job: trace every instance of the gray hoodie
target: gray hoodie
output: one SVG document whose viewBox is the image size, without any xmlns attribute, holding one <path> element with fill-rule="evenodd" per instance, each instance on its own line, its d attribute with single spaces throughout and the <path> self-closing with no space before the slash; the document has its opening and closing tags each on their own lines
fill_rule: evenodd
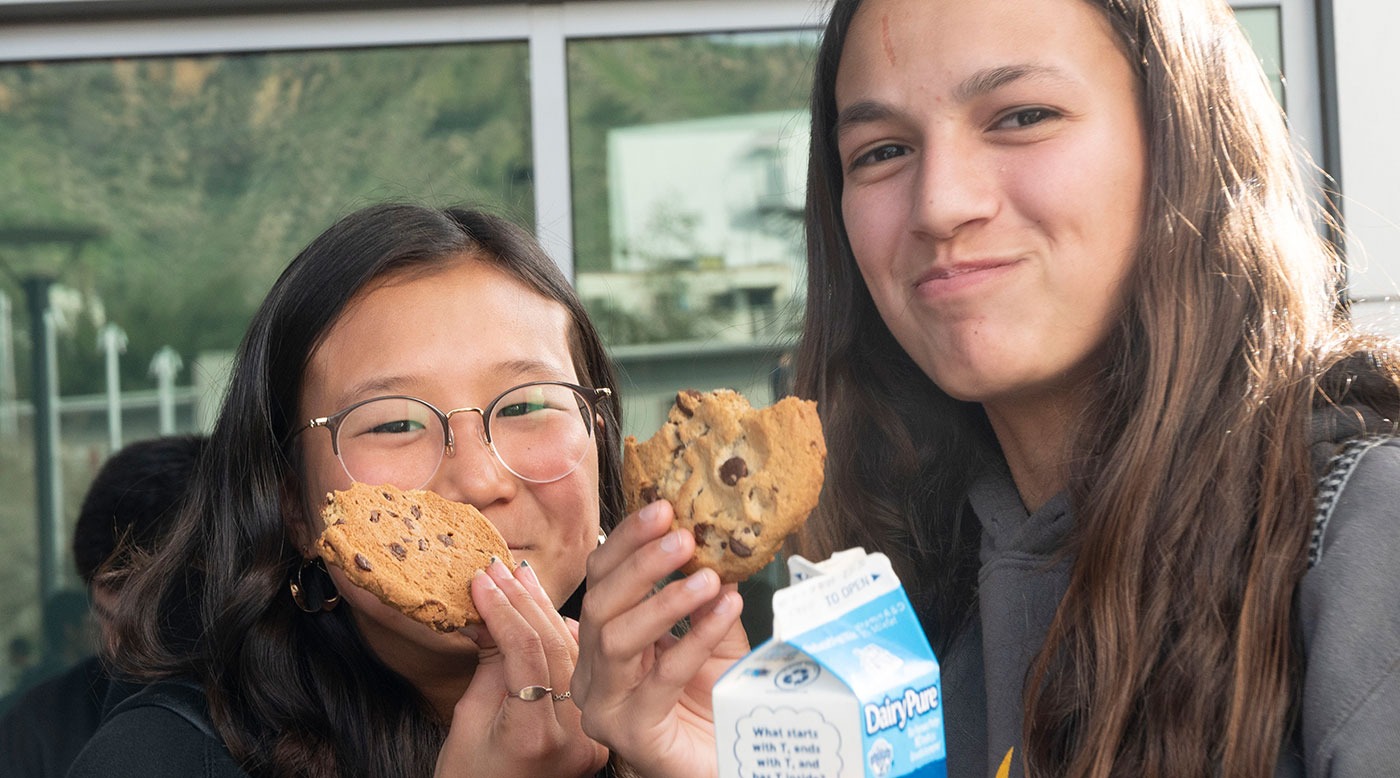
<svg viewBox="0 0 1400 778">
<path fill-rule="evenodd" d="M 1400 439 L 1393 439 L 1364 455 L 1344 489 L 1326 530 L 1321 561 L 1301 580 L 1298 598 L 1305 658 L 1300 729 L 1283 745 L 1276 777 L 1338 778 L 1400 776 Z M 1067 585 L 1070 560 L 1055 557 L 1074 520 L 1065 494 L 1059 494 L 1029 516 L 1009 475 L 1003 472 L 984 475 L 969 491 L 969 502 L 983 526 L 980 560 L 978 617 L 941 658 L 950 777 L 994 776 L 1013 746 L 1011 777 L 1024 775 L 1020 755 L 1023 682 Z M 1320 472 L 1337 448 L 1336 442 L 1359 432 L 1352 420 L 1335 415 L 1317 418 L 1319 443 L 1312 450 Z"/>
</svg>

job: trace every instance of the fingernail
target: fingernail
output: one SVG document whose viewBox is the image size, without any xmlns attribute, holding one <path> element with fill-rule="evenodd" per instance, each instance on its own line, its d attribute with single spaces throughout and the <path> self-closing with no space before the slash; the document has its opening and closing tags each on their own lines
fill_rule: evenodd
<svg viewBox="0 0 1400 778">
<path fill-rule="evenodd" d="M 642 508 L 639 514 L 639 519 L 644 523 L 651 523 L 659 517 L 661 510 L 660 501 L 655 501 Z"/>
<path fill-rule="evenodd" d="M 484 586 L 489 590 L 493 590 L 498 588 L 496 583 L 492 579 L 485 571 L 478 571 L 473 577 L 474 579 L 479 578 L 483 579 Z"/>
<path fill-rule="evenodd" d="M 722 615 L 731 611 L 735 605 L 728 593 L 724 593 L 721 597 L 713 609 L 713 613 Z"/>
<path fill-rule="evenodd" d="M 492 576 L 509 576 L 510 572 L 499 558 L 493 556 L 489 565 L 488 570 Z"/>
<path fill-rule="evenodd" d="M 680 548 L 681 543 L 679 530 L 668 533 L 661 541 L 660 546 L 662 551 L 668 553 L 673 552 Z"/>
<path fill-rule="evenodd" d="M 703 569 L 688 577 L 685 582 L 685 586 L 688 590 L 697 591 L 704 589 L 708 584 L 711 573 L 708 569 Z"/>
<path fill-rule="evenodd" d="M 539 580 L 532 566 L 526 561 L 522 560 L 520 567 L 516 570 L 515 577 L 519 580 L 524 580 L 533 583 L 538 584 Z"/>
<path fill-rule="evenodd" d="M 522 559 L 519 564 L 520 567 L 527 568 L 530 566 L 528 560 Z"/>
<path fill-rule="evenodd" d="M 458 629 L 460 630 L 457 631 L 475 642 L 479 642 L 480 636 L 480 631 L 478 626 L 474 625 L 468 625 Z"/>
</svg>

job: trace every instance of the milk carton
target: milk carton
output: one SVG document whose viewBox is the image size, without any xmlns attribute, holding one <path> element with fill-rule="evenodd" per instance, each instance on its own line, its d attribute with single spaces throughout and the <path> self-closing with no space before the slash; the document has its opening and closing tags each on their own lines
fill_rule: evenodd
<svg viewBox="0 0 1400 778">
<path fill-rule="evenodd" d="M 793 584 L 773 595 L 774 634 L 723 675 L 712 690 L 720 778 L 896 778 L 901 777 L 946 778 L 945 747 L 939 666 L 900 583 L 885 555 L 852 548 L 818 564 L 795 556 L 788 562 Z"/>
</svg>

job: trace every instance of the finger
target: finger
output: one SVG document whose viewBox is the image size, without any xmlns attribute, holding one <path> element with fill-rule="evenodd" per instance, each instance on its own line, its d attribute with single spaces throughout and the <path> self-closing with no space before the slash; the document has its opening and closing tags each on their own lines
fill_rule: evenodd
<svg viewBox="0 0 1400 778">
<path fill-rule="evenodd" d="M 576 642 L 578 641 L 579 631 L 580 626 L 578 621 L 568 617 L 564 618 L 566 625 Z"/>
<path fill-rule="evenodd" d="M 659 499 L 630 515 L 617 525 L 608 538 L 608 542 L 594 549 L 588 557 L 588 577 L 590 584 L 600 579 L 621 565 L 643 546 L 661 536 L 672 526 L 673 512 L 670 503 Z"/>
<path fill-rule="evenodd" d="M 554 610 L 547 596 L 536 586 L 542 598 L 531 593 L 526 585 L 518 578 L 523 576 L 521 570 L 511 571 L 500 561 L 496 560 L 486 569 L 491 578 L 505 595 L 517 614 L 524 619 L 533 633 L 534 640 L 542 646 L 547 665 L 549 682 L 543 685 L 557 687 L 556 694 L 566 691 L 573 672 L 576 649 L 574 641 L 562 619 Z"/>
<path fill-rule="evenodd" d="M 747 650 L 731 651 L 732 647 L 720 648 L 725 643 L 741 643 L 747 649 L 747 640 L 741 628 L 736 630 L 743 603 L 737 591 L 725 590 L 707 604 L 703 615 L 693 616 L 690 631 L 658 657 L 653 673 L 659 685 L 680 687 L 689 682 L 709 659 L 718 655 L 736 660 L 742 657 Z"/>
<path fill-rule="evenodd" d="M 655 584 L 677 570 L 689 560 L 694 553 L 695 541 L 692 533 L 684 530 L 674 530 L 663 534 L 640 547 L 605 574 L 589 578 L 589 587 L 584 599 L 582 617 L 585 638 L 590 624 L 602 625 L 636 607 L 653 594 Z M 589 569 L 597 569 L 590 556 Z"/>
<path fill-rule="evenodd" d="M 683 579 L 671 582 L 654 595 L 609 622 L 600 638 L 599 648 L 604 657 L 621 658 L 634 655 L 652 645 L 669 633 L 677 622 L 696 611 L 718 595 L 721 587 L 718 575 L 707 567 L 702 569 Z"/>
<path fill-rule="evenodd" d="M 568 645 L 571 662 L 576 662 L 578 650 L 577 645 L 577 622 L 570 628 L 565 619 L 553 606 L 552 598 L 544 588 L 533 567 L 523 560 L 514 573 L 515 580 L 519 582 L 536 602 L 540 604 L 540 609 L 553 630 L 559 635 L 569 635 Z"/>
<path fill-rule="evenodd" d="M 472 579 L 472 593 L 474 602 L 492 636 L 498 642 L 503 685 L 494 691 L 498 700 L 527 686 L 551 686 L 550 669 L 543 645 L 536 631 L 512 605 L 494 577 L 486 572 L 480 572 Z M 531 709 L 552 719 L 552 706 L 535 701 L 513 701 L 505 698 L 504 703 L 512 706 L 511 714 L 530 715 Z"/>
</svg>

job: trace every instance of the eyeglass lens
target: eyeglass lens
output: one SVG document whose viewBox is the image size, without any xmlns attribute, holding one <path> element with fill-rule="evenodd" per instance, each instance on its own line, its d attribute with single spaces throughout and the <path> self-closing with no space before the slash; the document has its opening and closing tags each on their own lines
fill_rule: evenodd
<svg viewBox="0 0 1400 778">
<path fill-rule="evenodd" d="M 540 384 L 514 388 L 494 404 L 488 428 L 500 462 L 516 475 L 532 482 L 549 482 L 570 474 L 585 457 L 592 439 L 587 402 L 570 387 L 551 384 Z M 444 455 L 445 441 L 442 423 L 430 407 L 420 401 L 402 398 L 382 398 L 359 406 L 342 418 L 338 434 L 339 457 L 351 479 L 367 483 L 389 483 L 404 489 L 416 489 L 426 484 L 436 472 Z M 463 446 L 475 445 L 477 432 L 465 433 L 459 425 L 456 439 L 459 455 Z"/>
</svg>

